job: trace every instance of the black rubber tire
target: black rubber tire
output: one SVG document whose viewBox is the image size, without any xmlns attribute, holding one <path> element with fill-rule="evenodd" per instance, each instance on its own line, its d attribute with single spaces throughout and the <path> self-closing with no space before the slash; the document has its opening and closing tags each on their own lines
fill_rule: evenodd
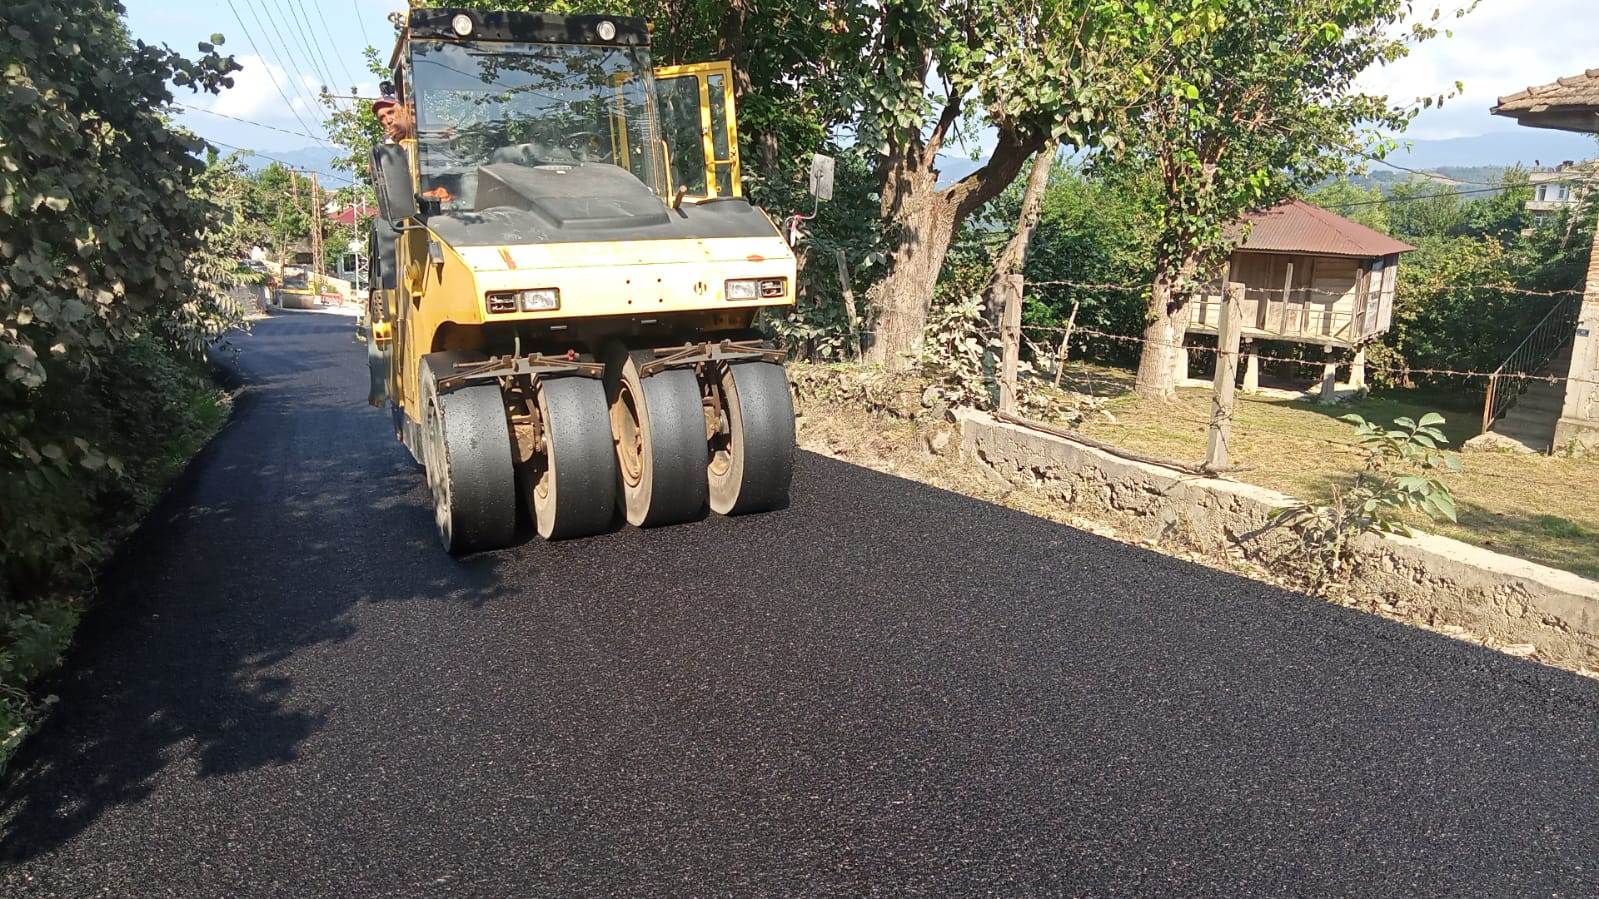
<svg viewBox="0 0 1599 899">
<path fill-rule="evenodd" d="M 499 386 L 494 383 L 466 384 L 442 392 L 437 389 L 436 380 L 454 372 L 454 364 L 482 359 L 480 354 L 461 352 L 432 353 L 423 358 L 421 381 L 423 458 L 434 503 L 436 529 L 443 547 L 453 555 L 505 547 L 515 539 L 517 500 L 514 460 L 507 417 Z"/>
<path fill-rule="evenodd" d="M 592 535 L 606 530 L 614 520 L 617 506 L 618 475 L 605 390 L 602 381 L 581 377 L 566 377 L 541 380 L 538 390 L 538 403 L 545 430 L 544 458 L 532 460 L 528 478 L 528 506 L 539 534 L 546 539 L 560 539 Z"/>
<path fill-rule="evenodd" d="M 746 362 L 718 366 L 717 382 L 724 401 L 720 413 L 726 420 L 726 446 L 713 449 L 708 466 L 709 505 L 712 510 L 725 516 L 770 511 L 787 506 L 793 471 L 796 440 L 794 410 L 786 373 L 782 365 L 768 362 Z"/>
<path fill-rule="evenodd" d="M 691 369 L 665 370 L 646 378 L 639 375 L 639 366 L 650 358 L 647 352 L 629 353 L 621 344 L 613 344 L 606 354 L 606 389 L 613 439 L 618 461 L 619 500 L 628 523 L 642 528 L 689 521 L 703 514 L 709 497 L 706 470 L 708 459 L 704 409 L 697 379 Z M 628 422 L 632 420 L 640 433 L 630 433 Z M 626 449 L 624 440 L 635 444 L 635 450 Z"/>
</svg>

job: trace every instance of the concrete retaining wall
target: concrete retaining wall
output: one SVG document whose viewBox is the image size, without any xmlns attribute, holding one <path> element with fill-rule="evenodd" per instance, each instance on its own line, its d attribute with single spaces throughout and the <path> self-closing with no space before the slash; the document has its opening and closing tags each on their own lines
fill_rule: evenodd
<svg viewBox="0 0 1599 899">
<path fill-rule="evenodd" d="M 1256 560 L 1271 560 L 1292 536 L 1267 524 L 1275 510 L 1297 502 L 1286 494 L 1235 481 L 1200 477 L 1124 458 L 1056 436 L 996 420 L 984 413 L 961 411 L 962 454 L 1012 485 L 1038 490 L 1083 513 L 1113 516 L 1127 530 L 1157 542 L 1181 544 L 1209 553 L 1239 552 Z M 1501 645 L 1530 644 L 1542 659 L 1599 670 L 1599 582 L 1425 533 L 1412 538 L 1367 534 L 1357 540 L 1350 584 L 1356 602 L 1435 627 L 1457 627 Z"/>
</svg>

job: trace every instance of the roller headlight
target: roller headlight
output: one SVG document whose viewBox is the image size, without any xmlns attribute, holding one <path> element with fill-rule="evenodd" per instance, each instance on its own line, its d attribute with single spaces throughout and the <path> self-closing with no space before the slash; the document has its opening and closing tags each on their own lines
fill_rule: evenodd
<svg viewBox="0 0 1599 899">
<path fill-rule="evenodd" d="M 487 306 L 490 313 L 499 313 L 548 311 L 558 309 L 560 305 L 559 291 L 554 287 L 518 291 L 489 293 L 486 297 Z"/>
<path fill-rule="evenodd" d="M 758 279 L 733 279 L 725 281 L 725 298 L 730 301 L 747 300 L 753 300 L 758 298 L 760 294 Z"/>
<path fill-rule="evenodd" d="M 467 37 L 473 32 L 473 21 L 468 15 L 462 14 L 457 14 L 452 19 L 451 23 L 453 31 L 460 37 Z"/>
</svg>

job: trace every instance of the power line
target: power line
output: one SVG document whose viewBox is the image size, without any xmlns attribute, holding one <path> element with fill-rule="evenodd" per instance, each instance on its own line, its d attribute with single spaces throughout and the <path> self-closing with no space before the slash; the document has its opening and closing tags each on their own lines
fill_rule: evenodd
<svg viewBox="0 0 1599 899">
<path fill-rule="evenodd" d="M 1336 205 L 1330 208 L 1337 210 L 1374 205 L 1378 205 L 1401 202 L 1410 202 L 1443 197 L 1485 193 L 1503 192 L 1506 188 L 1500 187 L 1487 187 L 1456 191 L 1452 191 L 1404 197 L 1389 197 L 1378 200 L 1361 201 Z"/>
<path fill-rule="evenodd" d="M 1440 179 L 1460 184 L 1467 184 L 1502 189 L 1507 189 L 1504 185 L 1487 182 L 1448 178 L 1440 173 L 1420 170 L 1399 165 L 1378 157 L 1363 153 L 1358 153 L 1361 157 L 1396 170 L 1436 180 Z"/>
<path fill-rule="evenodd" d="M 278 47 L 282 52 L 282 59 L 289 61 L 293 65 L 283 65 L 284 71 L 296 74 L 307 69 L 314 71 L 314 66 L 301 63 L 299 59 L 292 57 L 288 51 L 291 43 L 285 39 L 276 19 L 268 13 L 265 18 L 270 21 L 272 30 L 278 40 Z M 304 86 L 300 83 L 300 79 L 291 77 L 290 82 L 302 99 L 312 108 L 318 108 L 320 104 L 306 94 Z M 261 0 L 261 5 L 257 6 L 249 0 L 244 1 L 251 4 L 252 14 L 256 16 L 258 23 L 262 22 L 265 0 Z M 322 124 L 326 129 L 326 116 L 322 116 Z M 278 11 L 281 18 L 282 14 L 281 7 Z M 266 28 L 262 26 L 263 34 Z"/>
<path fill-rule="evenodd" d="M 316 11 L 323 26 L 323 36 L 327 41 L 334 57 L 338 62 L 341 69 L 349 81 L 352 91 L 354 90 L 355 80 L 337 47 L 332 40 L 332 30 L 328 25 L 326 17 L 319 4 L 313 3 L 313 7 Z"/>
<path fill-rule="evenodd" d="M 197 112 L 230 120 L 297 137 L 304 137 L 319 141 L 323 139 L 311 133 L 292 130 L 227 114 L 204 108 L 184 105 L 179 103 L 173 103 L 173 107 L 189 112 Z"/>
<path fill-rule="evenodd" d="M 227 149 L 263 158 L 280 164 L 293 171 L 317 174 L 324 178 L 343 182 L 350 185 L 355 186 L 357 182 L 346 176 L 340 175 L 302 167 L 295 163 L 254 149 L 241 147 L 210 138 L 201 138 L 211 144 Z"/>
<path fill-rule="evenodd" d="M 278 65 L 288 79 L 289 85 L 309 109 L 318 109 L 318 102 L 305 96 L 305 87 L 297 77 L 299 62 L 289 58 L 288 43 L 283 38 L 283 33 L 278 27 L 278 22 L 269 15 L 266 20 L 272 22 L 272 34 L 278 35 L 278 43 L 277 50 L 281 50 L 281 55 L 278 59 Z M 244 0 L 249 7 L 249 14 L 255 18 L 262 35 L 267 34 L 267 29 L 262 22 L 262 11 L 250 0 Z M 320 122 L 324 131 L 328 130 L 328 117 L 321 115 Z M 294 64 L 286 67 L 285 59 Z"/>
<path fill-rule="evenodd" d="M 321 45 L 314 40 L 314 30 L 309 25 L 303 12 L 303 8 L 298 5 L 297 0 L 278 0 L 279 6 L 287 11 L 290 23 L 299 35 L 302 43 L 300 48 L 321 80 L 325 89 L 334 83 L 331 70 L 321 49 Z"/>
<path fill-rule="evenodd" d="M 271 70 L 271 66 L 266 57 L 259 49 L 248 27 L 246 26 L 232 0 L 226 0 L 256 56 L 261 62 L 269 80 L 289 111 L 306 131 L 310 131 L 309 127 L 294 108 L 292 103 L 277 81 Z M 326 143 L 321 137 L 314 139 Z"/>
<path fill-rule="evenodd" d="M 360 29 L 364 43 L 368 46 L 372 46 L 370 39 L 364 25 L 364 17 L 361 13 L 359 5 L 359 0 L 351 0 L 355 15 L 356 20 Z"/>
</svg>

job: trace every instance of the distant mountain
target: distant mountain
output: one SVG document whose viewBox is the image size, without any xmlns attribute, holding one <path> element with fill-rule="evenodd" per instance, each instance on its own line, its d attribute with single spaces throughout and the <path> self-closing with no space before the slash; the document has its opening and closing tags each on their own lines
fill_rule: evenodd
<svg viewBox="0 0 1599 899">
<path fill-rule="evenodd" d="M 939 171 L 938 186 L 943 187 L 954 183 L 987 164 L 988 160 L 986 156 L 976 159 L 945 154 L 939 154 L 936 165 Z"/>
<path fill-rule="evenodd" d="M 1411 140 L 1408 147 L 1397 150 L 1387 157 L 1388 161 L 1405 167 L 1435 171 L 1449 179 L 1470 180 L 1492 180 L 1483 176 L 1486 168 L 1501 169 L 1516 165 L 1531 167 L 1537 162 L 1549 167 L 1565 160 L 1580 160 L 1599 157 L 1599 145 L 1591 136 L 1541 129 L 1522 128 L 1514 131 L 1440 140 Z M 267 167 L 275 158 L 301 168 L 335 174 L 332 162 L 338 152 L 327 147 L 311 146 L 294 150 L 272 151 L 265 156 L 251 156 L 246 163 L 252 170 Z M 942 154 L 938 158 L 940 187 L 952 184 L 986 164 L 989 159 Z M 1392 178 L 1383 176 L 1384 166 L 1373 164 L 1372 181 L 1406 180 L 1407 174 L 1395 172 Z M 1456 173 L 1451 169 L 1467 169 L 1476 171 Z"/>
<path fill-rule="evenodd" d="M 1445 167 L 1507 167 L 1518 164 L 1530 168 L 1536 163 L 1549 167 L 1566 160 L 1581 160 L 1599 156 L 1599 145 L 1592 136 L 1544 129 L 1520 128 L 1512 131 L 1441 140 L 1409 140 L 1410 147 L 1397 150 L 1387 157 L 1388 161 L 1413 168 L 1434 169 Z"/>
</svg>

